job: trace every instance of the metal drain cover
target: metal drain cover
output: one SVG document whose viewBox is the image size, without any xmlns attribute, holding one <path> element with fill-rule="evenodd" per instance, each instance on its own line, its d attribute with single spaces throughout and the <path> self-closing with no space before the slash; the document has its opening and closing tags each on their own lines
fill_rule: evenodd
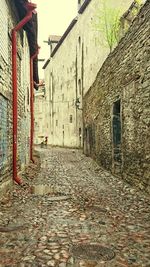
<svg viewBox="0 0 150 267">
<path fill-rule="evenodd" d="M 96 244 L 86 244 L 82 245 L 77 245 L 73 246 L 72 251 L 73 256 L 79 259 L 94 260 L 101 260 L 108 261 L 114 258 L 115 257 L 115 253 L 112 249 Z"/>
</svg>

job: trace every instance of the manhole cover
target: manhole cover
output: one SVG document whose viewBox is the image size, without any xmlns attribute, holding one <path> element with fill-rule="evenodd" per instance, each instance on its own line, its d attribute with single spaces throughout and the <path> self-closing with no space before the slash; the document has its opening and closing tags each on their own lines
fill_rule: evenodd
<svg viewBox="0 0 150 267">
<path fill-rule="evenodd" d="M 100 245 L 94 244 L 86 244 L 84 245 L 79 245 L 73 246 L 72 251 L 73 256 L 80 259 L 93 260 L 102 260 L 107 261 L 113 259 L 115 256 L 115 252 L 111 249 Z"/>
</svg>

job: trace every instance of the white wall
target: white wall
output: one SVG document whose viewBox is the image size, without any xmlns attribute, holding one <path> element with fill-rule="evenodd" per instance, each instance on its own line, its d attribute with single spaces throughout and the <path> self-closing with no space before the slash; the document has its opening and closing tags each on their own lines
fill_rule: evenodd
<svg viewBox="0 0 150 267">
<path fill-rule="evenodd" d="M 109 53 L 109 48 L 102 45 L 100 41 L 103 37 L 100 33 L 96 31 L 93 25 L 98 7 L 102 6 L 100 0 L 92 0 L 84 11 L 84 13 L 78 15 L 78 21 L 69 33 L 55 54 L 51 59 L 45 70 L 46 98 L 45 98 L 47 110 L 48 129 L 48 142 L 53 145 L 73 147 L 78 147 L 82 146 L 82 135 L 83 131 L 82 118 L 82 110 L 77 109 L 75 105 L 76 98 L 79 98 L 80 102 L 80 108 L 82 109 L 82 101 L 83 95 L 87 92 L 94 81 L 99 70 Z M 122 11 L 127 10 L 132 2 L 132 0 L 124 1 L 119 1 L 111 0 L 112 6 L 122 5 L 123 2 Z M 70 121 L 70 115 L 72 115 L 72 124 Z M 81 129 L 81 135 L 79 134 Z"/>
</svg>

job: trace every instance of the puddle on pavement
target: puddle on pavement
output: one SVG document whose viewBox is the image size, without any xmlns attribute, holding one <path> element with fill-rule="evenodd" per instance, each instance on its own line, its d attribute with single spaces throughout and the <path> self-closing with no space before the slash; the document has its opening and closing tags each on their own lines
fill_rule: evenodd
<svg viewBox="0 0 150 267">
<path fill-rule="evenodd" d="M 47 200 L 51 202 L 54 201 L 61 201 L 70 199 L 72 197 L 65 195 L 61 195 L 57 196 L 53 196 L 47 199 Z"/>
<path fill-rule="evenodd" d="M 47 201 L 57 201 L 66 200 L 70 198 L 70 195 L 66 195 L 61 193 L 62 192 L 59 192 L 53 187 L 46 185 L 41 184 L 39 185 L 33 185 L 31 188 L 31 193 L 35 195 L 40 196 L 48 195 L 48 197 Z"/>
<path fill-rule="evenodd" d="M 75 259 L 98 260 L 102 260 L 107 261 L 111 260 L 115 257 L 115 253 L 112 249 L 102 246 L 98 244 L 81 244 L 77 245 L 74 245 L 72 248 L 72 254 Z"/>
<path fill-rule="evenodd" d="M 103 213 L 107 213 L 108 211 L 108 209 L 104 208 L 99 205 L 95 205 L 87 208 L 89 209 L 87 210 L 91 210 L 92 212 Z"/>
<path fill-rule="evenodd" d="M 56 193 L 53 187 L 46 185 L 41 184 L 39 185 L 33 185 L 31 188 L 31 193 L 35 195 L 44 195 L 53 194 L 54 196 L 54 192 L 56 195 Z"/>
<path fill-rule="evenodd" d="M 6 233 L 9 232 L 18 231 L 26 229 L 28 226 L 29 225 L 26 224 L 22 225 L 14 225 L 0 226 L 0 232 Z"/>
</svg>

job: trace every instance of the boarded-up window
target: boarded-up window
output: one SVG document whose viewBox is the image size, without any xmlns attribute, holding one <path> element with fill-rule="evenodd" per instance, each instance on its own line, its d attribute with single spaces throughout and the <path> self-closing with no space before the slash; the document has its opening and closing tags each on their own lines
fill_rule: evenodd
<svg viewBox="0 0 150 267">
<path fill-rule="evenodd" d="M 7 134 L 8 124 L 7 113 L 8 109 L 7 105 L 7 101 L 0 93 L 0 171 L 4 165 L 5 164 L 7 160 L 8 148 L 8 132 Z"/>
<path fill-rule="evenodd" d="M 8 8 L 6 2 L 6 0 L 0 0 L 0 53 L 5 61 L 7 64 L 8 62 Z"/>
</svg>

